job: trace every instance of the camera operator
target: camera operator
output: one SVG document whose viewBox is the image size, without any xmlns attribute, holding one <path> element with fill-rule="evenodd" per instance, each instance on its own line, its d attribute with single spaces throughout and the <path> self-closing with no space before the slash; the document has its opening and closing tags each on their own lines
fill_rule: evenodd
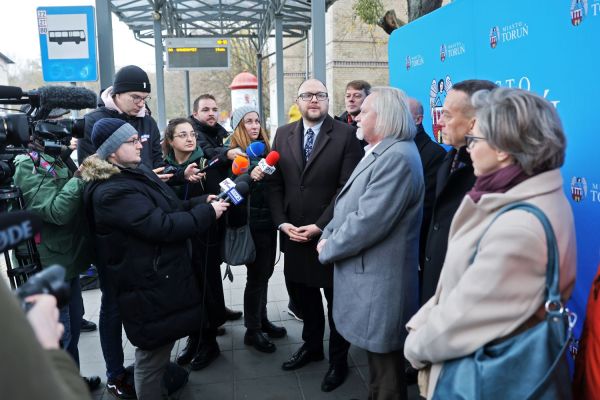
<svg viewBox="0 0 600 400">
<path fill-rule="evenodd" d="M 197 197 L 188 201 L 183 201 L 141 161 L 142 143 L 135 128 L 121 119 L 103 118 L 94 125 L 91 137 L 98 152 L 83 162 L 83 177 L 89 183 L 85 191 L 85 205 L 93 224 L 101 277 L 103 308 L 107 297 L 111 299 L 110 307 L 121 315 L 127 336 L 135 348 L 135 391 L 139 400 L 162 399 L 161 381 L 175 340 L 201 328 L 198 316 L 202 311 L 202 297 L 192 269 L 190 238 L 206 231 L 227 208 L 228 204 L 220 201 L 207 204 L 208 196 Z M 109 337 L 102 337 L 105 327 L 100 323 L 103 350 L 107 339 L 118 338 L 109 344 L 114 348 L 121 347 L 120 324 L 112 324 Z"/>
<path fill-rule="evenodd" d="M 58 320 L 58 311 L 56 307 L 56 299 L 50 295 L 36 295 L 26 299 L 34 305 L 25 316 L 16 299 L 4 283 L 0 281 L 0 317 L 3 321 L 2 338 L 0 342 L 0 353 L 2 360 L 0 371 L 0 386 L 3 398 L 12 399 L 55 399 L 68 400 L 91 399 L 90 394 L 70 356 L 58 346 L 64 327 Z"/>
<path fill-rule="evenodd" d="M 41 216 L 43 222 L 42 231 L 35 237 L 42 267 L 58 264 L 63 265 L 66 270 L 65 280 L 69 285 L 71 294 L 68 304 L 60 309 L 60 320 L 64 327 L 62 342 L 64 348 L 73 358 L 77 365 L 79 365 L 78 345 L 83 314 L 83 302 L 78 274 L 85 270 L 93 261 L 93 249 L 91 244 L 89 231 L 83 210 L 82 197 L 84 182 L 72 173 L 62 159 L 45 153 L 42 145 L 41 151 L 30 151 L 26 154 L 17 156 L 14 161 L 15 167 L 14 182 L 22 191 L 26 209 L 34 212 Z M 100 378 L 96 376 L 85 378 L 90 390 L 95 390 L 100 384 Z"/>
</svg>

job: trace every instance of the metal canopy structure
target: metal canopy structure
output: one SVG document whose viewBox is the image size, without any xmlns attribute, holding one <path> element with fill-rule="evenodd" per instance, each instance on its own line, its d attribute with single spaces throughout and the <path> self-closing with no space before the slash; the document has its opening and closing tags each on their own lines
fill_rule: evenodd
<svg viewBox="0 0 600 400">
<path fill-rule="evenodd" d="M 112 10 L 120 20 L 128 25 L 139 40 L 155 39 L 153 17 L 157 18 L 155 13 L 159 11 L 163 37 L 219 37 L 250 38 L 257 49 L 261 51 L 275 26 L 275 16 L 282 16 L 282 37 L 304 37 L 311 26 L 311 0 L 110 0 Z M 327 8 L 336 0 L 326 0 Z"/>
<path fill-rule="evenodd" d="M 325 82 L 325 11 L 335 0 L 136 0 L 96 0 L 97 18 L 98 25 L 109 29 L 99 29 L 98 41 L 99 56 L 105 65 L 100 65 L 101 87 L 108 87 L 114 74 L 114 62 L 110 14 L 114 13 L 121 21 L 128 25 L 138 40 L 154 46 L 155 52 L 158 106 L 158 124 L 161 131 L 165 126 L 164 80 L 163 39 L 185 37 L 246 38 L 252 42 L 256 50 L 259 93 L 262 93 L 262 75 L 261 64 L 264 47 L 271 36 L 275 36 L 277 95 L 277 120 L 280 124 L 285 118 L 283 84 L 283 38 L 307 38 L 309 29 L 313 28 L 312 42 L 313 58 L 313 76 Z M 189 92 L 189 72 L 185 72 L 186 88 Z M 259 110 L 263 110 L 262 98 L 259 94 Z"/>
</svg>

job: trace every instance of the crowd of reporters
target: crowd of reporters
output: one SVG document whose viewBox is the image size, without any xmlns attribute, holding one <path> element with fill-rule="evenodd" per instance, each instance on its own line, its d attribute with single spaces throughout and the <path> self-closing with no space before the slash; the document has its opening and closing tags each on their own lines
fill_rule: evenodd
<svg viewBox="0 0 600 400">
<path fill-rule="evenodd" d="M 321 290 L 325 293 L 330 330 L 329 367 L 320 389 L 334 391 L 348 376 L 347 354 L 350 343 L 367 351 L 370 375 L 369 399 L 407 399 L 406 359 L 419 372 L 422 395 L 432 399 L 444 361 L 468 355 L 480 347 L 533 327 L 544 319 L 545 245 L 543 232 L 532 217 L 515 210 L 498 219 L 488 233 L 485 229 L 501 207 L 523 201 L 537 204 L 550 218 L 558 240 L 561 300 L 568 300 L 575 278 L 575 238 L 571 211 L 563 192 L 559 169 L 564 160 L 566 141 L 554 106 L 538 96 L 521 90 L 496 88 L 490 81 L 470 80 L 455 84 L 446 97 L 440 124 L 444 143 L 452 148 L 447 153 L 427 136 L 422 124 L 423 106 L 396 88 L 372 88 L 364 81 L 351 81 L 346 89 L 346 112 L 336 121 L 328 115 L 328 90 L 320 81 L 308 80 L 299 87 L 297 102 L 301 119 L 279 128 L 272 146 L 283 158 L 271 176 L 251 156 L 247 172 L 252 181 L 244 203 L 236 206 L 215 199 L 221 182 L 232 175 L 231 166 L 254 143 L 260 143 L 269 154 L 272 140 L 262 127 L 260 112 L 250 104 L 237 109 L 231 117 L 231 137 L 216 120 L 216 99 L 209 94 L 197 97 L 192 116 L 169 121 L 161 148 L 159 130 L 144 104 L 150 93 L 149 77 L 137 66 L 126 66 L 116 74 L 114 84 L 101 93 L 102 106 L 86 116 L 86 134 L 77 146 L 80 165 L 74 176 L 59 159 L 33 152 L 16 159 L 15 183 L 22 188 L 27 208 L 40 214 L 45 222 L 38 243 L 43 265 L 64 264 L 72 291 L 71 302 L 60 310 L 62 344 L 78 363 L 77 340 L 84 309 L 77 274 L 92 263 L 99 267 L 101 287 L 100 340 L 107 372 L 107 389 L 118 398 L 158 399 L 183 385 L 187 377 L 174 389 L 163 382 L 175 340 L 189 337 L 176 362 L 198 370 L 206 367 L 221 354 L 216 339 L 221 325 L 234 313 L 225 307 L 221 277 L 221 245 L 226 227 L 249 225 L 256 250 L 255 260 L 247 265 L 247 281 L 244 293 L 244 343 L 265 354 L 276 351 L 275 339 L 287 335 L 286 329 L 270 322 L 266 310 L 268 282 L 275 268 L 278 229 L 285 256 L 284 267 L 290 298 L 304 315 L 303 344 L 281 368 L 291 371 L 323 358 L 324 317 Z M 136 349 L 134 370 L 124 366 L 121 326 Z M 66 378 L 54 378 L 56 390 L 81 391 L 81 385 L 72 383 L 73 367 L 65 365 Z M 43 347 L 54 349 L 60 324 L 52 323 L 53 343 Z M 53 307 L 42 297 L 36 309 Z"/>
</svg>

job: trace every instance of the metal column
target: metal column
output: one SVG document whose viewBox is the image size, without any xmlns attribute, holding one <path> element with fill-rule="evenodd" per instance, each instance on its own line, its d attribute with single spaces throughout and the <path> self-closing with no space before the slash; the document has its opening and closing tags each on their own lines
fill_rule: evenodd
<svg viewBox="0 0 600 400">
<path fill-rule="evenodd" d="M 285 101 L 284 89 L 283 54 L 283 18 L 281 14 L 277 14 L 275 17 L 275 46 L 276 68 L 276 85 L 277 107 L 277 127 L 285 124 L 285 120 L 286 111 L 284 108 L 284 99 Z"/>
<path fill-rule="evenodd" d="M 312 38 L 312 58 L 313 64 L 312 76 L 317 79 L 326 84 L 326 72 L 325 25 L 325 1 L 311 1 Z"/>
<path fill-rule="evenodd" d="M 256 55 L 257 70 L 258 92 L 258 109 L 260 114 L 261 126 L 265 127 L 266 121 L 264 114 L 264 109 L 263 88 L 262 63 L 262 55 L 259 51 Z"/>
<path fill-rule="evenodd" d="M 107 0 L 95 0 L 96 10 L 97 31 L 98 41 L 98 60 L 102 60 L 98 62 L 100 83 L 100 90 L 105 89 L 112 85 L 113 79 L 115 72 L 114 58 L 111 11 L 110 6 L 110 2 Z"/>
<path fill-rule="evenodd" d="M 164 80 L 163 50 L 161 24 L 161 15 L 157 9 L 154 14 L 154 28 L 155 56 L 156 78 L 157 87 L 155 93 L 157 98 L 158 118 L 156 118 L 159 129 L 162 133 L 166 126 L 166 110 L 165 103 Z"/>
<path fill-rule="evenodd" d="M 185 92 L 184 92 L 186 111 L 187 112 L 186 116 L 188 116 L 192 114 L 191 108 L 190 91 L 190 86 L 189 71 L 185 69 L 184 74 L 184 78 Z"/>
</svg>

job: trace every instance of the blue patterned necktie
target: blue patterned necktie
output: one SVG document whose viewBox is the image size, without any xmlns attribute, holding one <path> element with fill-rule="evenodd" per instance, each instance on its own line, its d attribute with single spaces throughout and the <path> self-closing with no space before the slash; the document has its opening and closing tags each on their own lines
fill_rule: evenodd
<svg viewBox="0 0 600 400">
<path fill-rule="evenodd" d="M 306 133 L 306 139 L 304 147 L 305 162 L 306 160 L 307 162 L 312 152 L 314 143 L 314 134 L 313 129 L 309 128 Z"/>
</svg>

